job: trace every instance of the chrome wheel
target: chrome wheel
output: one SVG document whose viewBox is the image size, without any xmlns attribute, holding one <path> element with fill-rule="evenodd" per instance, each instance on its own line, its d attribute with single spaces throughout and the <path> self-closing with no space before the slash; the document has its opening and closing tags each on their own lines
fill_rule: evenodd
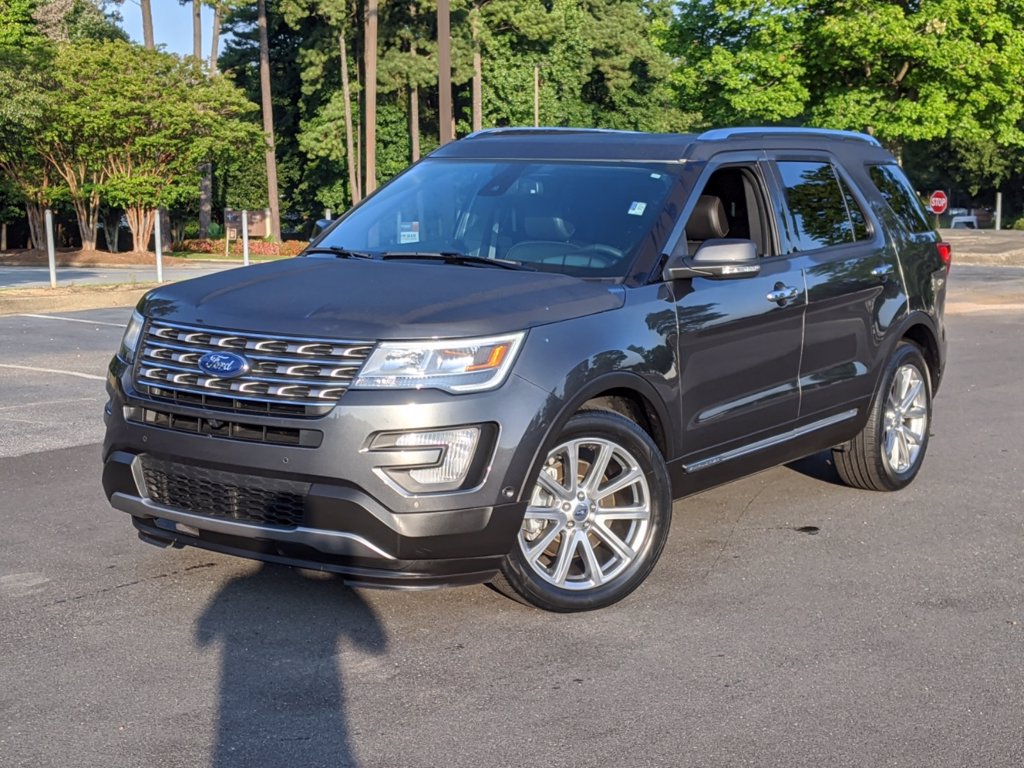
<svg viewBox="0 0 1024 768">
<path fill-rule="evenodd" d="M 539 475 L 517 539 L 526 565 L 544 581 L 560 589 L 579 591 L 594 589 L 609 583 L 628 569 L 644 549 L 651 530 L 651 494 L 645 474 L 635 456 L 621 445 L 608 439 L 587 437 L 563 442 L 550 451 Z"/>
<path fill-rule="evenodd" d="M 907 472 L 917 463 L 928 430 L 928 391 L 920 370 L 916 365 L 904 364 L 897 371 L 893 379 L 885 406 L 882 448 L 883 457 L 893 472 L 900 474 Z"/>
</svg>

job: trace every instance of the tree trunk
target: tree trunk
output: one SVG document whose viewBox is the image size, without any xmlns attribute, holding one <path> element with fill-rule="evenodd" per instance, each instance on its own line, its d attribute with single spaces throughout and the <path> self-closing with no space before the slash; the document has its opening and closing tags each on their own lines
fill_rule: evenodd
<svg viewBox="0 0 1024 768">
<path fill-rule="evenodd" d="M 192 14 L 193 28 L 193 57 L 198 61 L 202 61 L 202 45 L 201 22 L 201 16 L 202 0 L 193 0 L 193 10 Z"/>
<path fill-rule="evenodd" d="M 107 248 L 110 253 L 119 253 L 119 229 L 121 216 L 121 212 L 118 208 L 108 209 L 103 213 L 102 218 Z"/>
<path fill-rule="evenodd" d="M 6 252 L 7 248 L 7 229 L 8 225 L 7 222 L 2 222 L 0 225 L 0 252 Z"/>
<path fill-rule="evenodd" d="M 354 148 L 355 141 L 351 105 L 351 93 L 347 60 L 347 46 L 344 28 L 339 33 L 339 44 L 341 64 L 342 95 L 344 102 L 344 113 L 348 175 L 349 187 L 352 204 L 358 203 L 362 199 L 358 158 Z"/>
<path fill-rule="evenodd" d="M 376 116 L 378 0 L 367 0 L 366 7 L 364 53 L 365 86 L 364 93 L 365 146 L 364 150 L 365 162 L 365 179 L 364 190 L 368 195 L 376 189 Z"/>
<path fill-rule="evenodd" d="M 96 250 L 97 226 L 99 211 L 99 194 L 94 192 L 87 198 L 76 197 L 71 201 L 77 218 L 83 250 Z"/>
<path fill-rule="evenodd" d="M 44 218 L 44 206 L 39 203 L 28 202 L 26 205 L 26 212 L 29 228 L 29 247 L 36 250 L 44 250 L 46 246 Z"/>
<path fill-rule="evenodd" d="M 153 24 L 151 6 L 151 0 L 140 0 L 140 4 L 143 28 L 144 44 L 145 48 L 151 50 L 155 49 L 153 30 Z"/>
<path fill-rule="evenodd" d="M 270 214 L 270 233 L 275 242 L 280 242 L 280 214 L 272 105 L 270 81 L 270 70 L 266 4 L 266 0 L 258 0 L 258 18 L 260 49 L 260 74 L 263 123 L 266 145 L 266 165 Z"/>
<path fill-rule="evenodd" d="M 418 87 L 413 84 L 410 94 L 410 128 L 411 150 L 411 161 L 416 163 L 420 158 L 420 132 L 419 109 L 419 94 Z"/>
<path fill-rule="evenodd" d="M 130 206 L 125 209 L 127 221 L 133 237 L 133 251 L 143 253 L 148 251 L 149 240 L 152 236 L 155 222 L 156 211 L 142 206 Z"/>
<path fill-rule="evenodd" d="M 218 55 L 221 18 L 221 0 L 215 0 L 213 6 L 212 37 L 211 50 L 209 64 L 210 71 L 215 74 L 218 70 Z"/>
<path fill-rule="evenodd" d="M 210 224 L 212 219 L 212 164 L 208 162 L 201 164 L 200 169 L 201 176 L 200 183 L 199 224 L 199 237 L 204 238 L 208 237 Z"/>
<path fill-rule="evenodd" d="M 480 21 L 480 8 L 476 7 L 472 10 L 471 23 L 473 54 L 472 101 L 472 131 L 480 131 L 482 127 L 482 63 L 479 27 Z"/>
<path fill-rule="evenodd" d="M 438 79 L 439 97 L 439 132 L 440 144 L 443 145 L 454 139 L 452 102 L 451 73 L 450 5 L 449 0 L 438 0 L 437 21 L 437 40 L 439 75 Z"/>
</svg>

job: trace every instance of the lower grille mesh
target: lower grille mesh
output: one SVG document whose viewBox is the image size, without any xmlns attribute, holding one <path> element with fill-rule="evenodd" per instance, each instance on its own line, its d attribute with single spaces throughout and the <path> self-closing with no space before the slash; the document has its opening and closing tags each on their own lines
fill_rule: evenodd
<svg viewBox="0 0 1024 768">
<path fill-rule="evenodd" d="M 305 497 L 309 491 L 310 484 L 216 471 L 191 465 L 168 462 L 145 456 L 141 460 L 148 495 L 156 503 L 192 513 L 261 524 L 294 527 L 302 525 Z"/>
</svg>

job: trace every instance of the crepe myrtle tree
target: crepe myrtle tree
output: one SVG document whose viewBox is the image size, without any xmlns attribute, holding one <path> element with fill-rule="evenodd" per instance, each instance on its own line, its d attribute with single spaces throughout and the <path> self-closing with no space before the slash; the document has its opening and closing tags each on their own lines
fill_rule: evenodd
<svg viewBox="0 0 1024 768">
<path fill-rule="evenodd" d="M 123 208 L 133 235 L 133 249 L 146 250 L 153 230 L 155 209 L 176 204 L 184 193 L 194 197 L 201 161 L 256 151 L 261 145 L 261 133 L 252 118 L 255 108 L 226 77 L 205 72 L 202 63 L 116 41 L 76 51 L 77 75 L 63 95 L 68 102 L 67 110 L 79 120 L 90 165 L 97 172 L 96 193 L 109 204 Z"/>
</svg>

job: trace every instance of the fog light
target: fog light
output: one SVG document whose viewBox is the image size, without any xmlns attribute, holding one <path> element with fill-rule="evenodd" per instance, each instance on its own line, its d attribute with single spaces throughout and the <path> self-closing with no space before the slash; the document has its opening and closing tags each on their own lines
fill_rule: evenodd
<svg viewBox="0 0 1024 768">
<path fill-rule="evenodd" d="M 479 441 L 480 431 L 479 426 L 457 429 L 427 432 L 404 433 L 395 440 L 396 446 L 419 448 L 444 448 L 440 462 L 434 466 L 407 470 L 405 474 L 417 483 L 424 485 L 460 485 L 465 480 Z"/>
<path fill-rule="evenodd" d="M 379 433 L 372 438 L 369 449 L 375 457 L 374 472 L 403 494 L 412 495 L 460 490 L 469 485 L 478 483 L 485 466 L 484 457 L 478 452 L 494 443 L 495 425 L 485 424 L 423 431 Z"/>
</svg>

